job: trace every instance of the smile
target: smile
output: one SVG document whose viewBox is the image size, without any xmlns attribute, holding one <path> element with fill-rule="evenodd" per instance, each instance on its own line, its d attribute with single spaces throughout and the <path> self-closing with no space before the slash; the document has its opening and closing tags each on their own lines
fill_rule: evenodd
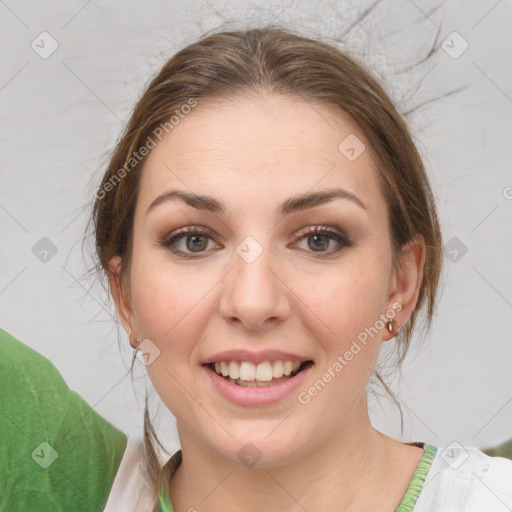
<svg viewBox="0 0 512 512">
<path fill-rule="evenodd" d="M 312 360 L 294 362 L 279 360 L 273 361 L 267 360 L 256 364 L 249 361 L 230 360 L 205 363 L 201 365 L 202 374 L 211 385 L 212 391 L 230 402 L 243 407 L 255 407 L 270 406 L 286 399 L 290 400 L 297 394 L 315 365 Z"/>
<path fill-rule="evenodd" d="M 275 361 L 266 361 L 256 364 L 250 361 L 222 361 L 208 364 L 208 366 L 220 376 L 224 377 L 228 381 L 239 386 L 254 387 L 266 387 L 274 385 L 289 379 L 293 377 L 307 366 L 312 364 L 312 361 L 286 361 L 279 360 Z"/>
</svg>

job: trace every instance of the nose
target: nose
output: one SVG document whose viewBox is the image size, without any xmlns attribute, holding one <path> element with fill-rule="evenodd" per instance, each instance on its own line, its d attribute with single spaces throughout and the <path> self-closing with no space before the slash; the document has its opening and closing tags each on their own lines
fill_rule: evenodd
<svg viewBox="0 0 512 512">
<path fill-rule="evenodd" d="M 249 242 L 241 242 L 233 256 L 233 267 L 223 280 L 223 286 L 220 304 L 220 311 L 223 318 L 230 323 L 240 323 L 250 330 L 261 330 L 272 326 L 274 327 L 288 318 L 290 311 L 290 305 L 289 296 L 291 292 L 284 276 L 282 276 L 278 270 L 269 248 L 264 249 L 255 239 L 249 238 Z"/>
</svg>

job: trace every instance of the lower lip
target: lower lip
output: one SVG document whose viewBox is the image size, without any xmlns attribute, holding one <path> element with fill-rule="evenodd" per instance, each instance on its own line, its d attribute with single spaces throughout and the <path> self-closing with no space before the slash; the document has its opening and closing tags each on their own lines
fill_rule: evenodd
<svg viewBox="0 0 512 512">
<path fill-rule="evenodd" d="M 225 379 L 207 366 L 201 367 L 211 381 L 215 388 L 223 397 L 236 404 L 243 406 L 258 406 L 274 404 L 295 392 L 303 382 L 313 365 L 296 374 L 295 376 L 276 384 L 265 387 L 250 387 L 234 384 Z"/>
</svg>

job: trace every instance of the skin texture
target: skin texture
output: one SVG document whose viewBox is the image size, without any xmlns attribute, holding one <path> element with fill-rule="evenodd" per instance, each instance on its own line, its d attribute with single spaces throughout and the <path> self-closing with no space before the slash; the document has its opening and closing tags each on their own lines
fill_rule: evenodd
<svg viewBox="0 0 512 512">
<path fill-rule="evenodd" d="M 403 325 L 416 304 L 424 260 L 424 245 L 417 240 L 404 249 L 399 268 L 392 265 L 387 206 L 379 185 L 376 163 L 364 135 L 348 117 L 330 107 L 282 95 L 249 96 L 202 102 L 152 150 L 145 163 L 134 220 L 134 245 L 129 290 L 122 290 L 116 272 L 120 259 L 112 259 L 110 284 L 118 312 L 135 348 L 135 338 L 152 340 L 161 353 L 146 369 L 158 394 L 176 418 L 184 461 L 170 482 L 170 495 L 177 512 L 194 507 L 202 511 L 227 510 L 367 510 L 394 511 L 406 490 L 424 450 L 388 437 L 373 429 L 367 413 L 366 385 L 377 360 L 382 342 L 395 335 L 384 327 L 307 405 L 299 403 L 296 392 L 276 404 L 256 408 L 232 404 L 214 390 L 199 364 L 220 351 L 243 348 L 254 352 L 277 348 L 315 361 L 302 390 L 312 385 L 350 346 L 358 335 L 398 303 L 401 307 L 394 320 Z M 358 197 L 364 208 L 347 199 L 337 199 L 301 212 L 279 215 L 275 209 L 290 196 L 332 188 L 343 188 Z M 179 200 L 166 201 L 147 213 L 150 203 L 162 192 L 173 189 L 209 195 L 226 202 L 227 212 L 222 214 L 197 210 Z M 192 256 L 187 260 L 158 244 L 179 228 L 192 225 L 210 228 L 213 236 L 197 239 L 198 253 L 190 236 L 176 241 L 174 247 Z M 317 240 L 304 234 L 305 227 L 324 226 L 345 231 L 352 243 L 344 247 L 326 235 Z M 355 161 L 349 161 L 337 148 L 349 134 L 355 134 L 367 147 Z M 235 250 L 248 235 L 256 239 L 262 250 L 260 257 L 248 264 Z M 262 453 L 257 465 L 249 468 L 241 464 L 236 453 L 249 441 Z"/>
</svg>

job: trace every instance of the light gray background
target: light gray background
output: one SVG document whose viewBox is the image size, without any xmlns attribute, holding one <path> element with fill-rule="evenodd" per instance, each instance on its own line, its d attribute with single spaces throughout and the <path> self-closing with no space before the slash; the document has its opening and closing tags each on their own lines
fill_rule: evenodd
<svg viewBox="0 0 512 512">
<path fill-rule="evenodd" d="M 421 106 L 407 117 L 426 163 L 438 203 L 445 243 L 455 236 L 468 251 L 455 262 L 446 257 L 443 292 L 432 331 L 414 360 L 410 358 L 391 382 L 405 410 L 404 440 L 422 440 L 442 447 L 452 442 L 479 447 L 496 444 L 512 437 L 512 236 L 512 195 L 511 150 L 512 76 L 510 65 L 512 2 L 506 0 L 429 2 L 411 1 L 381 2 L 364 15 L 373 2 L 312 1 L 262 2 L 204 0 L 190 1 L 56 1 L 0 0 L 1 59 L 0 78 L 1 130 L 0 173 L 0 326 L 51 360 L 69 385 L 109 421 L 132 437 L 141 437 L 144 388 L 152 389 L 143 364 L 137 361 L 136 381 L 125 376 L 132 354 L 123 328 L 118 347 L 113 304 L 109 306 L 99 282 L 83 274 L 91 263 L 92 237 L 85 244 L 85 262 L 82 251 L 82 237 L 92 197 L 113 147 L 137 99 L 154 74 L 172 54 L 201 35 L 227 21 L 236 29 L 276 21 L 312 36 L 325 36 L 364 60 L 386 86 L 402 112 Z M 372 401 L 373 424 L 389 435 L 400 437 L 399 413 L 388 400 L 381 400 L 382 407 Z M 161 406 L 159 433 L 172 453 L 179 446 L 173 417 Z M 45 60 L 31 48 L 32 43 L 42 46 L 40 34 L 46 31 L 58 42 L 57 50 Z M 58 252 L 44 263 L 31 250 L 42 237 L 49 237 Z M 457 58 L 450 57 L 441 46 L 444 40 L 457 51 L 461 44 L 448 37 L 456 30 L 470 46 Z M 420 63 L 433 45 L 438 49 L 432 58 Z M 153 392 L 152 407 L 161 401 Z"/>
</svg>

